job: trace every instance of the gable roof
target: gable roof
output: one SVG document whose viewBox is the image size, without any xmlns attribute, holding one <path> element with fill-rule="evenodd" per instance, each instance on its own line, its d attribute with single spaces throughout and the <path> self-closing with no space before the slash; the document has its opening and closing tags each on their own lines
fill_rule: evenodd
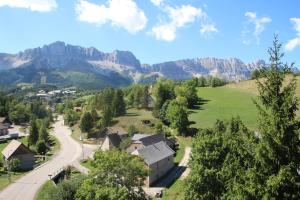
<svg viewBox="0 0 300 200">
<path fill-rule="evenodd" d="M 166 140 L 164 135 L 162 134 L 156 134 L 152 135 L 148 135 L 147 137 L 144 137 L 139 140 L 144 146 L 148 146 L 159 142 L 164 141 Z"/>
<path fill-rule="evenodd" d="M 119 147 L 120 143 L 121 143 L 121 139 L 119 135 L 116 133 L 111 133 L 113 134 L 108 134 L 107 137 L 110 141 L 114 147 Z"/>
<path fill-rule="evenodd" d="M 137 141 L 145 137 L 151 136 L 148 134 L 134 134 L 132 138 L 132 141 Z"/>
<path fill-rule="evenodd" d="M 145 162 L 148 166 L 166 158 L 175 154 L 175 153 L 165 142 L 161 141 L 161 142 L 156 143 L 145 147 L 140 149 L 138 149 L 131 153 L 134 155 L 138 155 L 142 157 L 143 157 Z"/>
<path fill-rule="evenodd" d="M 22 149 L 25 153 L 26 150 L 26 153 L 32 153 L 25 145 L 20 142 L 16 140 L 12 140 L 3 150 L 2 153 L 6 159 L 10 158 L 15 152 L 17 152 L 18 149 Z"/>
<path fill-rule="evenodd" d="M 118 126 L 113 126 L 115 127 L 107 127 L 105 131 L 106 131 L 107 134 L 111 134 L 116 133 L 119 135 L 126 135 L 128 134 L 123 128 Z"/>
<path fill-rule="evenodd" d="M 0 117 L 0 123 L 4 123 L 6 119 L 5 117 Z"/>
</svg>

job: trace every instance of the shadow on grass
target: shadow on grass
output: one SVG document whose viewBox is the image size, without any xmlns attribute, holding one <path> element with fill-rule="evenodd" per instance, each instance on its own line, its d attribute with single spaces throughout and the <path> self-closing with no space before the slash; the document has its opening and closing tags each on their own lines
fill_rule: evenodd
<svg viewBox="0 0 300 200">
<path fill-rule="evenodd" d="M 151 186 L 154 187 L 164 187 L 169 188 L 183 173 L 186 169 L 188 167 L 175 165 L 167 174 L 162 177 Z"/>
<path fill-rule="evenodd" d="M 204 110 L 203 107 L 203 105 L 207 104 L 209 101 L 212 101 L 207 99 L 198 98 L 197 102 L 188 112 L 188 114 L 195 113 L 196 113 L 197 110 Z"/>
<path fill-rule="evenodd" d="M 127 113 L 123 116 L 135 117 L 133 116 L 141 116 L 136 113 Z"/>
</svg>

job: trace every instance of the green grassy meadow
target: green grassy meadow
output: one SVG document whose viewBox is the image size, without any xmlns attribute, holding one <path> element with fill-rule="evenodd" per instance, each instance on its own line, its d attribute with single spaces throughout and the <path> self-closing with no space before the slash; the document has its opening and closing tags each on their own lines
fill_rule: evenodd
<svg viewBox="0 0 300 200">
<path fill-rule="evenodd" d="M 160 121 L 159 120 L 153 117 L 152 112 L 148 110 L 131 108 L 132 109 L 128 109 L 126 114 L 123 116 L 116 118 L 116 123 L 114 126 L 118 127 L 122 127 L 124 130 L 128 130 L 128 129 L 130 125 L 134 125 L 140 133 L 155 133 L 155 128 L 147 125 L 142 124 L 142 120 L 149 120 L 154 124 L 155 124 Z"/>
<path fill-rule="evenodd" d="M 191 113 L 189 119 L 196 123 L 191 126 L 198 128 L 205 128 L 210 127 L 214 124 L 217 119 L 222 120 L 226 120 L 232 117 L 240 116 L 241 120 L 251 129 L 255 130 L 257 127 L 257 120 L 258 114 L 255 106 L 252 100 L 256 98 L 256 95 L 252 93 L 227 87 L 219 87 L 213 88 L 209 87 L 203 88 L 198 88 L 198 95 L 201 99 L 200 103 L 199 108 L 190 110 Z"/>
</svg>

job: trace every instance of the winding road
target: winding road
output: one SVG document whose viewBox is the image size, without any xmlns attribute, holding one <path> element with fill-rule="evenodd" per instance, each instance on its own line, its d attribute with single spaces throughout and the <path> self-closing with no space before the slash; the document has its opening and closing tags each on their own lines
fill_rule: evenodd
<svg viewBox="0 0 300 200">
<path fill-rule="evenodd" d="M 60 151 L 49 161 L 28 173 L 4 189 L 0 194 L 0 200 L 33 200 L 40 187 L 49 179 L 49 175 L 54 174 L 62 168 L 67 166 L 72 165 L 82 172 L 87 174 L 88 170 L 79 164 L 80 159 L 82 159 L 82 151 L 84 151 L 84 156 L 87 157 L 97 148 L 90 145 L 84 145 L 82 150 L 82 146 L 71 137 L 71 131 L 68 126 L 63 125 L 63 120 L 62 116 L 58 116 L 58 121 L 54 123 L 53 127 L 53 131 L 50 133 L 53 135 L 59 140 L 60 144 Z"/>
</svg>

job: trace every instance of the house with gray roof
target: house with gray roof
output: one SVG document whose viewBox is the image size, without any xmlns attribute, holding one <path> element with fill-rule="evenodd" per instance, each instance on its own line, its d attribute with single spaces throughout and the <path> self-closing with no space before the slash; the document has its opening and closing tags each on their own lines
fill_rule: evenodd
<svg viewBox="0 0 300 200">
<path fill-rule="evenodd" d="M 131 145 L 127 148 L 127 152 L 131 153 L 132 152 L 138 149 L 140 149 L 148 146 L 162 141 L 166 143 L 170 148 L 174 149 L 175 143 L 166 137 L 165 136 L 164 134 L 134 134 L 131 140 L 132 141 Z"/>
<path fill-rule="evenodd" d="M 162 177 L 171 169 L 174 167 L 174 156 L 175 152 L 163 141 L 160 141 L 160 142 L 149 145 L 143 148 L 137 149 L 131 153 L 135 155 L 139 156 L 144 159 L 144 161 L 148 168 L 149 172 L 148 171 L 148 176 L 146 182 L 146 186 L 150 186 L 157 181 Z"/>
</svg>

